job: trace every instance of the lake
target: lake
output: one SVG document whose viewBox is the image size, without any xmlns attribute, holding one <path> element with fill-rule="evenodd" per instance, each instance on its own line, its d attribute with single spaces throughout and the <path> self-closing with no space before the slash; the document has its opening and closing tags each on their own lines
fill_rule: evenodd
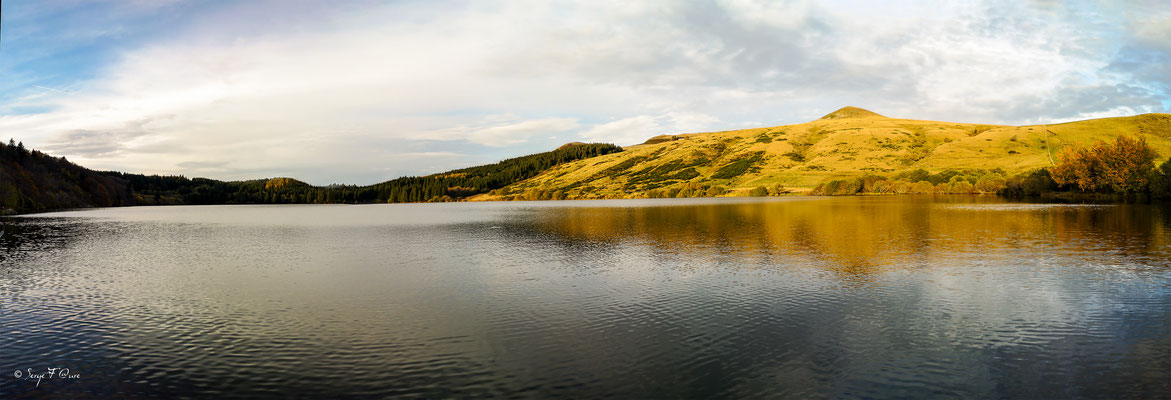
<svg viewBox="0 0 1171 400">
<path fill-rule="evenodd" d="M 1171 396 L 1171 208 L 1160 205 L 1023 204 L 988 196 L 934 197 L 888 196 L 827 198 L 799 197 L 364 205 L 190 206 L 97 209 L 5 218 L 0 247 L 0 398 L 224 398 L 518 397 L 527 398 L 904 398 L 908 397 L 1151 398 Z M 32 379 L 50 368 L 69 368 L 68 375 Z"/>
</svg>

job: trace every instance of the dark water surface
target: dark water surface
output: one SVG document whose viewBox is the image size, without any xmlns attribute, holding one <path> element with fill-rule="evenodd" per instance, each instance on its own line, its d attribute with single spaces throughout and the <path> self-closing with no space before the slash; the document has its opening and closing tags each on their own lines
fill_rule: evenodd
<svg viewBox="0 0 1171 400">
<path fill-rule="evenodd" d="M 1007 203 L 991 197 L 923 198 L 905 197 L 649 200 L 334 206 L 218 206 L 117 208 L 6 218 L 0 243 L 0 398 L 299 397 L 303 398 L 442 397 L 795 398 L 1018 397 L 1160 398 L 1171 394 L 1171 209 L 1148 205 L 1074 205 Z M 71 377 L 28 378 L 51 367 L 69 368 Z"/>
</svg>

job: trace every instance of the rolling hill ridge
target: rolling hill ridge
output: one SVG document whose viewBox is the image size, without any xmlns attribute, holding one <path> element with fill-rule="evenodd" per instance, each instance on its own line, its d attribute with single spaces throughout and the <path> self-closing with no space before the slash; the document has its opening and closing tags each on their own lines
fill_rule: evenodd
<svg viewBox="0 0 1171 400">
<path fill-rule="evenodd" d="M 876 175 L 891 176 L 909 171 L 980 170 L 1007 176 L 1053 165 L 1061 149 L 1073 145 L 1083 145 L 1124 136 L 1144 138 L 1163 160 L 1171 153 L 1171 114 L 1148 114 L 1046 125 L 1014 126 L 946 122 L 891 118 L 858 107 L 845 107 L 808 123 L 729 131 L 657 136 L 640 145 L 624 147 L 625 151 L 563 164 L 504 189 L 470 198 L 474 200 L 498 200 L 538 191 L 554 191 L 569 199 L 657 197 L 655 192 L 682 188 L 711 187 L 723 188 L 719 195 L 747 194 L 752 188 L 781 186 L 798 191 L 808 191 L 827 180 Z"/>
</svg>

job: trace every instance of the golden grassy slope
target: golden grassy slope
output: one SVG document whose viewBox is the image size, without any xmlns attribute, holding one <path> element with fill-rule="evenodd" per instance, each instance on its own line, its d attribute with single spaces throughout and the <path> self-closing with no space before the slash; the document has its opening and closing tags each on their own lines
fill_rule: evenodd
<svg viewBox="0 0 1171 400">
<path fill-rule="evenodd" d="M 888 118 L 860 108 L 846 107 L 809 123 L 764 128 L 658 137 L 648 143 L 626 147 L 626 151 L 564 164 L 510 187 L 513 194 L 532 189 L 561 190 L 570 198 L 608 198 L 643 197 L 651 189 L 677 187 L 691 183 L 724 186 L 736 192 L 779 183 L 791 188 L 807 189 L 828 178 L 852 177 L 871 173 L 890 176 L 901 171 L 922 168 L 932 172 L 952 168 L 1002 169 L 1010 174 L 1050 165 L 1062 148 L 1074 144 L 1085 144 L 1126 135 L 1142 136 L 1163 157 L 1171 156 L 1171 114 L 1146 114 L 1137 116 L 1099 119 L 1051 125 L 1018 126 L 954 123 Z M 735 171 L 736 162 L 752 167 L 729 178 L 717 178 Z M 488 200 L 495 196 L 481 195 L 473 200 Z M 684 172 L 693 167 L 695 173 Z"/>
</svg>

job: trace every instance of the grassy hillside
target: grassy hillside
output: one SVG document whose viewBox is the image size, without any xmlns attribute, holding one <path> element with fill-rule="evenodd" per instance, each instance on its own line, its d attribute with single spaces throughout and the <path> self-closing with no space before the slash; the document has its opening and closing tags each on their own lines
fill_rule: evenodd
<svg viewBox="0 0 1171 400">
<path fill-rule="evenodd" d="M 807 190 L 826 180 L 861 176 L 869 174 L 891 175 L 919 169 L 935 172 L 947 169 L 999 169 L 1009 174 L 1050 166 L 1061 148 L 1129 135 L 1144 137 L 1163 159 L 1171 154 L 1171 114 L 1155 114 L 1091 120 L 1051 125 L 1015 126 L 928 121 L 890 118 L 856 107 L 845 107 L 814 121 L 800 124 L 741 130 L 681 135 L 659 135 L 643 144 L 628 147 L 622 152 L 563 164 L 504 190 L 472 198 L 479 201 L 521 196 L 536 191 L 559 191 L 567 198 L 611 198 L 644 197 L 652 190 L 686 187 L 722 187 L 726 194 L 744 193 L 758 186 L 770 187 L 778 183 L 798 191 Z"/>
</svg>

